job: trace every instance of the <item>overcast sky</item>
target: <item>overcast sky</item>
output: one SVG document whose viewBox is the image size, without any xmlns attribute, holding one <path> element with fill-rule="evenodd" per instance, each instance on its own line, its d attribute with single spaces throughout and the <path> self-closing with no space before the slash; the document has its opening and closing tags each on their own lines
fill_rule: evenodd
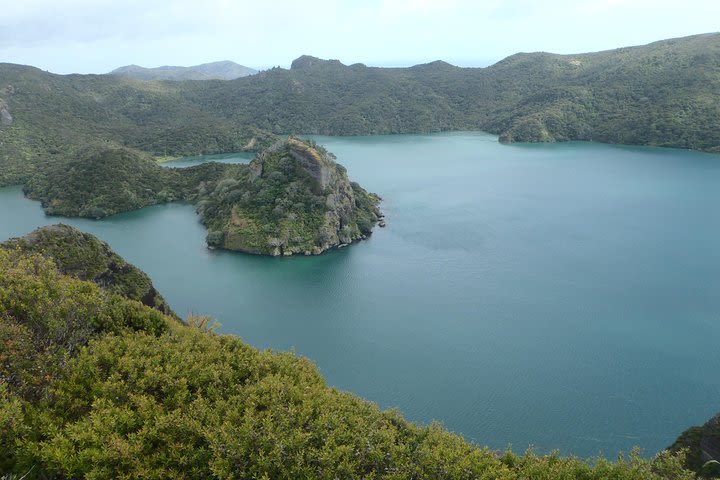
<svg viewBox="0 0 720 480">
<path fill-rule="evenodd" d="M 285 66 L 302 54 L 338 59 L 347 64 L 359 62 L 377 66 L 404 66 L 441 59 L 461 66 L 485 66 L 519 51 L 547 51 L 559 53 L 576 53 L 649 43 L 656 40 L 720 30 L 720 0 L 349 0 L 345 1 L 315 0 L 21 0 L 4 2 L 0 10 L 0 61 L 33 65 L 57 73 L 103 73 L 128 63 L 151 67 L 162 65 L 190 65 L 228 59 L 256 69 Z"/>
</svg>

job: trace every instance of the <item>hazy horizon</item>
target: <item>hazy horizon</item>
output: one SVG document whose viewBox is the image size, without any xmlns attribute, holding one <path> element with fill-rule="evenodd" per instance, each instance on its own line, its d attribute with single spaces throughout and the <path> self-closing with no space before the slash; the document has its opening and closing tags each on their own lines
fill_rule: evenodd
<svg viewBox="0 0 720 480">
<path fill-rule="evenodd" d="M 234 0 L 209 0 L 200 5 L 190 0 L 162 0 L 148 4 L 142 0 L 58 0 L 29 0 L 4 6 L 0 23 L 0 62 L 26 64 L 57 73 L 106 73 L 118 67 L 132 64 L 150 68 L 169 65 L 188 66 L 227 60 L 259 70 L 289 66 L 293 59 L 305 55 L 382 67 L 403 67 L 439 60 L 463 67 L 485 67 L 517 52 L 545 51 L 562 54 L 582 53 L 646 44 L 665 39 L 716 32 L 720 4 L 709 0 L 589 0 L 583 1 L 559 0 L 549 5 L 529 0 L 491 0 L 483 2 L 464 0 L 371 0 L 366 2 L 319 0 L 299 4 L 286 0 L 269 1 L 261 4 Z"/>
</svg>

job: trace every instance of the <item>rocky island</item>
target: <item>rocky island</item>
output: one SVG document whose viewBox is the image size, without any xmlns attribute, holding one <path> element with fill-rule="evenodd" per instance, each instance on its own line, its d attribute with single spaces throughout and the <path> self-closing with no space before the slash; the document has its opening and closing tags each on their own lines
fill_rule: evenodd
<svg viewBox="0 0 720 480">
<path fill-rule="evenodd" d="M 211 247 L 264 255 L 287 256 L 296 254 L 313 255 L 366 238 L 383 216 L 378 207 L 380 197 L 367 192 L 358 184 L 349 180 L 345 168 L 335 162 L 335 156 L 317 144 L 294 137 L 288 137 L 259 152 L 250 165 L 235 165 L 212 162 L 189 168 L 165 168 L 158 165 L 145 153 L 118 145 L 91 145 L 77 150 L 69 161 L 49 163 L 29 178 L 24 187 L 26 196 L 41 201 L 46 214 L 97 219 L 155 204 L 181 200 L 194 203 L 203 224 L 208 228 L 207 243 Z"/>
<path fill-rule="evenodd" d="M 383 216 L 377 206 L 381 198 L 367 192 L 356 183 L 349 181 L 345 168 L 335 162 L 335 157 L 319 145 L 290 137 L 257 155 L 248 167 L 224 178 L 215 184 L 213 190 L 203 187 L 196 208 L 208 230 L 208 245 L 237 251 L 278 256 L 298 254 L 312 255 L 365 238 Z"/>
</svg>

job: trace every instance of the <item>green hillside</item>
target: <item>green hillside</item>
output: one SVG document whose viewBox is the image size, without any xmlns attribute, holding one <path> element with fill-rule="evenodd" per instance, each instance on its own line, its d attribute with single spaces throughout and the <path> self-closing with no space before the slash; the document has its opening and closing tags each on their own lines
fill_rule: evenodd
<svg viewBox="0 0 720 480">
<path fill-rule="evenodd" d="M 149 159 L 263 149 L 276 143 L 276 134 L 294 133 L 344 135 L 463 130 L 483 130 L 498 134 L 501 142 L 538 142 L 581 140 L 684 148 L 720 152 L 720 129 L 715 128 L 720 114 L 720 34 L 707 34 L 603 52 L 573 55 L 518 53 L 488 68 L 459 68 L 440 61 L 408 68 L 374 68 L 305 56 L 295 60 L 290 70 L 277 68 L 231 81 L 148 82 L 112 75 L 55 75 L 30 67 L 0 63 L 0 185 L 23 184 L 28 195 L 42 201 L 48 213 L 99 217 L 173 199 L 196 199 L 198 184 L 232 174 L 217 166 L 194 170 L 192 182 L 184 175 L 159 171 Z M 237 245 L 249 251 L 258 250 L 258 241 L 227 241 L 229 206 L 211 195 L 205 199 L 223 213 L 222 225 L 203 214 L 204 221 L 214 232 L 211 243 L 221 246 Z M 268 215 L 235 209 L 254 229 L 268 224 Z M 295 250 L 311 247 L 304 232 L 296 235 L 273 228 L 269 238 L 302 237 Z M 361 227 L 342 237 L 354 239 L 367 231 L 367 217 Z M 260 223 L 249 219 L 264 215 Z"/>
<path fill-rule="evenodd" d="M 297 58 L 290 70 L 273 69 L 245 79 L 208 85 L 202 90 L 188 87 L 185 94 L 199 105 L 216 105 L 230 118 L 279 133 L 290 132 L 336 135 L 376 134 L 449 130 L 483 130 L 500 135 L 502 141 L 544 141 L 589 140 L 617 143 L 666 146 L 719 152 L 720 135 L 714 121 L 720 113 L 720 34 L 708 34 L 603 52 L 573 55 L 557 55 L 546 53 L 519 53 L 487 68 L 459 68 L 440 61 L 408 68 L 371 68 L 360 64 L 345 66 L 339 62 L 306 57 Z"/>
<path fill-rule="evenodd" d="M 62 274 L 56 266 L 57 249 L 41 254 L 0 247 L 0 473 L 7 478 L 134 478 L 381 479 L 598 479 L 659 480 L 695 478 L 681 467 L 684 458 L 664 453 L 649 461 L 634 455 L 611 462 L 603 459 L 587 461 L 569 457 L 491 451 L 466 442 L 436 425 L 418 426 L 404 420 L 398 412 L 384 410 L 351 394 L 328 387 L 312 362 L 292 354 L 258 351 L 235 337 L 214 334 L 206 317 L 191 317 L 185 325 L 121 294 L 99 289 L 98 285 Z M 65 242 L 65 231 L 51 227 L 43 232 L 45 243 Z M 88 235 L 79 235 L 74 248 L 85 249 L 83 241 L 98 242 Z M 84 258 L 82 253 L 64 252 L 63 257 Z"/>
<path fill-rule="evenodd" d="M 157 291 L 148 276 L 134 265 L 128 263 L 105 243 L 92 236 L 67 225 L 58 224 L 37 229 L 23 237 L 10 239 L 0 244 L 0 246 L 8 250 L 16 250 L 26 255 L 36 253 L 52 259 L 61 274 L 87 281 L 92 281 L 101 288 L 156 309 L 167 315 L 176 316 L 164 299 Z"/>
<path fill-rule="evenodd" d="M 46 164 L 72 160 L 77 152 L 89 144 L 109 144 L 136 149 L 154 157 L 176 157 L 256 149 L 274 142 L 274 136 L 253 126 L 232 122 L 210 108 L 202 108 L 185 100 L 177 82 L 146 82 L 113 75 L 54 75 L 35 68 L 8 64 L 0 64 L 0 99 L 12 121 L 0 124 L 0 185 L 24 183 L 30 175 Z"/>
<path fill-rule="evenodd" d="M 596 53 L 569 55 L 542 53 L 518 53 L 488 68 L 459 68 L 440 61 L 408 68 L 375 68 L 305 57 L 297 59 L 290 70 L 276 68 L 231 81 L 146 82 L 113 75 L 55 75 L 30 67 L 0 63 L 0 185 L 20 182 L 50 159 L 63 158 L 81 145 L 107 141 L 145 152 L 154 157 L 194 155 L 256 149 L 273 143 L 272 134 L 296 133 L 342 135 L 424 132 L 448 130 L 482 130 L 497 134 L 505 142 L 582 140 L 720 151 L 720 132 L 715 126 L 720 110 L 720 34 L 707 34 Z"/>
</svg>

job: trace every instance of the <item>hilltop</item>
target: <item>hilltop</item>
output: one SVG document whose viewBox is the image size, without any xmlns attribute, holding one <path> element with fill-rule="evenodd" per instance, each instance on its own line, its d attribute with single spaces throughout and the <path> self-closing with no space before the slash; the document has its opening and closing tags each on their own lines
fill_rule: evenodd
<svg viewBox="0 0 720 480">
<path fill-rule="evenodd" d="M 335 162 L 335 157 L 318 145 L 291 137 L 260 153 L 250 164 L 247 170 L 238 170 L 239 175 L 229 175 L 215 184 L 214 189 L 205 188 L 196 207 L 202 221 L 209 229 L 208 244 L 232 250 L 272 255 L 319 254 L 331 248 L 352 243 L 369 235 L 382 216 L 377 206 L 380 199 L 349 180 L 345 168 Z"/>
<path fill-rule="evenodd" d="M 23 237 L 8 240 L 0 244 L 1 248 L 21 252 L 25 255 L 36 253 L 52 260 L 60 273 L 80 280 L 93 282 L 101 288 L 156 309 L 167 315 L 175 316 L 163 297 L 157 291 L 149 278 L 142 270 L 127 262 L 119 255 L 113 251 L 107 243 L 101 241 L 92 235 L 84 233 L 68 225 L 59 224 L 39 228 Z"/>
<path fill-rule="evenodd" d="M 276 68 L 226 82 L 146 82 L 115 75 L 54 75 L 29 67 L 0 63 L 0 184 L 18 183 L 29 170 L 70 147 L 98 140 L 115 142 L 157 156 L 185 156 L 256 149 L 273 144 L 272 134 L 285 135 L 294 133 L 340 135 L 411 133 L 457 130 L 484 130 L 498 135 L 503 142 L 533 142 L 579 140 L 684 148 L 713 152 L 720 151 L 720 131 L 713 126 L 720 111 L 720 34 L 713 33 L 594 53 L 559 55 L 547 53 L 519 53 L 486 68 L 460 68 L 440 61 L 408 68 L 379 68 L 305 56 L 296 59 L 291 69 Z"/>
<path fill-rule="evenodd" d="M 187 67 L 177 66 L 164 66 L 152 68 L 147 68 L 136 65 L 131 65 L 119 67 L 108 74 L 130 77 L 139 80 L 143 80 L 150 81 L 155 80 L 174 81 L 197 80 L 231 80 L 242 77 L 255 74 L 257 70 L 236 63 L 231 61 L 220 61 Z"/>
</svg>

